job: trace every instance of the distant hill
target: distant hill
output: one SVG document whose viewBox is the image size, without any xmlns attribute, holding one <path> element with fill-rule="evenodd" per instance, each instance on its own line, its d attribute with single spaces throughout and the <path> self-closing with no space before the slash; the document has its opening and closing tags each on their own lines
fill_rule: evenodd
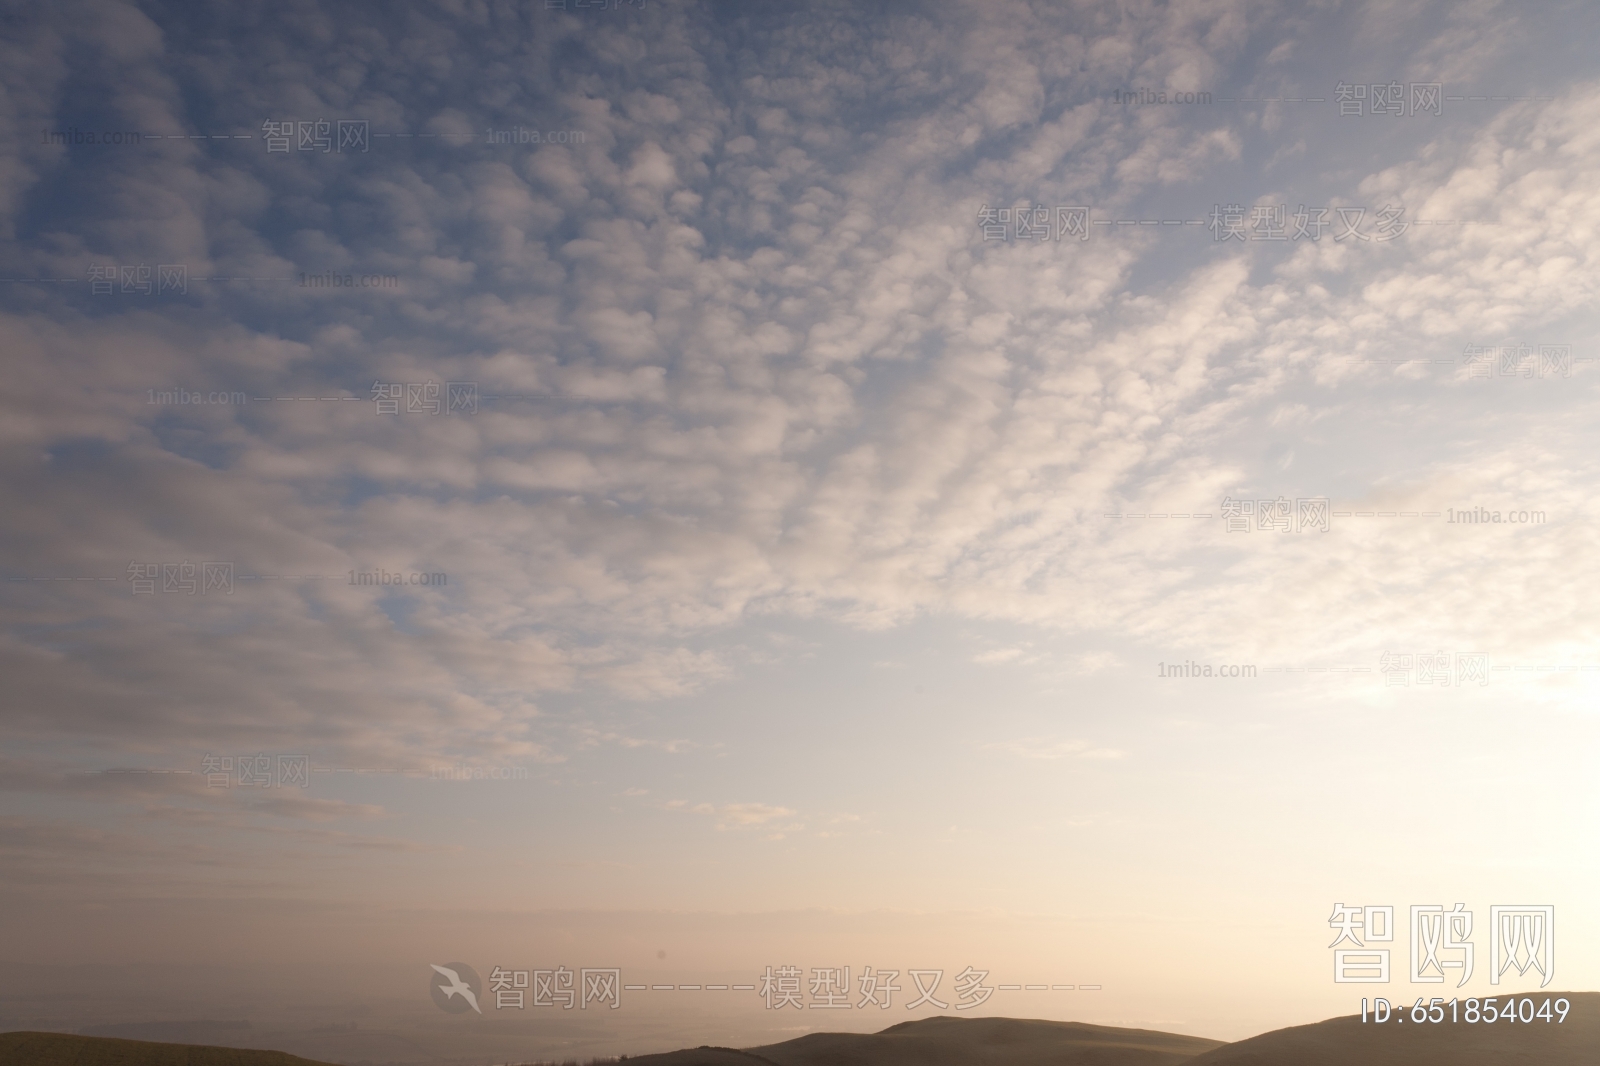
<svg viewBox="0 0 1600 1066">
<path fill-rule="evenodd" d="M 1114 1028 L 1077 1023 L 999 1018 L 934 1017 L 897 1024 L 875 1034 L 816 1033 L 780 1043 L 741 1050 L 710 1047 L 629 1058 L 626 1066 L 792 1066 L 972 1066 L 977 1063 L 998 1066 L 1176 1066 L 1220 1045 L 1218 1041 L 1144 1030 Z"/>
<path fill-rule="evenodd" d="M 252 1050 L 39 1032 L 0 1032 L 0 1066 L 331 1066 L 277 1051 Z"/>
<path fill-rule="evenodd" d="M 1595 1066 L 1600 1063 L 1600 992 L 1551 992 L 1532 995 L 1535 1004 L 1565 998 L 1571 1005 L 1564 1023 L 1413 1023 L 1409 1018 L 1378 1024 L 1352 1016 L 1278 1030 L 1231 1044 L 1156 1031 L 1024 1019 L 935 1017 L 901 1023 L 873 1034 L 815 1033 L 780 1043 L 745 1049 L 706 1047 L 628 1058 L 619 1066 Z M 331 1066 L 281 1052 L 37 1032 L 0 1033 L 0 1066 Z"/>
<path fill-rule="evenodd" d="M 1571 1005 L 1564 1023 L 1468 1023 L 1414 1024 L 1408 1014 L 1403 1022 L 1391 1018 L 1386 1024 L 1363 1023 L 1358 1015 L 1273 1031 L 1211 1050 L 1194 1058 L 1187 1066 L 1449 1066 L 1593 1066 L 1600 1061 L 1600 993 L 1540 992 L 1532 996 L 1536 1004 L 1565 997 Z"/>
<path fill-rule="evenodd" d="M 1600 993 L 1542 992 L 1532 996 L 1536 1004 L 1564 998 L 1571 1004 L 1565 1022 L 1418 1024 L 1392 1016 L 1385 1025 L 1351 1016 L 1274 1031 L 1233 1044 L 1160 1032 L 1034 1020 L 935 1017 L 896 1025 L 875 1034 L 816 1033 L 781 1043 L 745 1049 L 708 1047 L 630 1058 L 625 1066 L 1020 1066 L 1502 1066 L 1597 1066 L 1600 1062 Z"/>
</svg>

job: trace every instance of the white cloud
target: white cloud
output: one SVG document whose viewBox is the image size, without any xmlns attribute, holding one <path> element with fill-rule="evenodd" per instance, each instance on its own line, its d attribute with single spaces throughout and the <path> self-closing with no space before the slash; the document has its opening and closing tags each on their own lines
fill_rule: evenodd
<svg viewBox="0 0 1600 1066">
<path fill-rule="evenodd" d="M 1105 104 L 1108 88 L 1213 85 L 1246 49 L 1244 5 L 1128 13 L 1128 29 L 1101 33 L 1073 12 L 1008 8 L 1040 36 L 1013 33 L 987 5 L 834 40 L 798 23 L 773 32 L 765 53 L 733 56 L 736 85 L 714 79 L 685 16 L 665 12 L 658 39 L 596 25 L 593 54 L 629 58 L 621 83 L 586 76 L 553 98 L 546 127 L 584 130 L 583 143 L 406 154 L 352 160 L 159 148 L 103 175 L 103 207 L 20 250 L 18 267 L 67 275 L 94 261 L 180 257 L 200 272 L 404 269 L 400 293 L 329 296 L 289 287 L 195 287 L 192 309 L 125 298 L 80 308 L 59 294 L 0 318 L 0 341 L 18 358 L 0 422 L 17 455 L 4 469 L 8 491 L 32 502 L 8 534 L 11 557 L 31 575 L 123 576 L 130 561 L 234 560 L 241 573 L 336 575 L 367 567 L 449 571 L 448 587 L 389 599 L 327 579 L 242 581 L 231 600 L 138 600 L 91 586 L 24 591 L 7 618 L 20 703 L 12 729 L 170 743 L 200 734 L 261 743 L 305 734 L 374 757 L 422 756 L 456 741 L 493 756 L 557 759 L 584 735 L 548 730 L 540 700 L 581 689 L 641 700 L 681 698 L 733 674 L 719 637 L 753 615 L 807 616 L 878 627 L 933 613 L 1263 655 L 1323 653 L 1411 633 L 1508 650 L 1594 629 L 1593 609 L 1561 593 L 1593 578 L 1581 542 L 1591 516 L 1579 419 L 1497 423 L 1492 441 L 1445 435 L 1392 469 L 1363 442 L 1366 420 L 1402 419 L 1415 394 L 1387 398 L 1366 358 L 1523 336 L 1594 305 L 1598 90 L 1575 83 L 1554 101 L 1506 104 L 1470 137 L 1418 123 L 1419 137 L 1349 177 L 1341 202 L 1405 203 L 1409 219 L 1476 219 L 1496 226 L 1416 227 L 1395 243 L 1299 242 L 1276 264 L 1252 246 L 1210 249 L 1205 233 L 1096 233 L 1090 242 L 984 243 L 975 224 L 978 205 L 1033 200 L 1136 211 L 1140 195 L 1184 195 L 1249 148 L 1231 114 L 1134 111 Z M 1544 529 L 1502 532 L 1509 554 L 1485 562 L 1483 538 L 1438 526 L 1352 523 L 1322 538 L 1228 538 L 1216 524 L 1108 522 L 1105 512 L 1215 512 L 1223 494 L 1335 495 L 1331 452 L 1353 455 L 1371 475 L 1339 498 L 1351 508 L 1429 509 L 1486 498 L 1526 501 L 1556 516 Z M 532 124 L 469 106 L 472 93 L 419 110 L 402 95 L 352 93 L 330 70 L 267 71 L 237 51 L 239 116 L 342 109 L 392 133 Z M 159 37 L 141 29 L 101 42 L 140 84 L 129 114 L 187 129 Z M 375 414 L 371 382 L 478 381 L 477 415 Z M 64 76 L 57 30 L 37 31 L 36 86 L 10 99 L 7 122 L 33 124 Z M 143 401 L 161 388 L 354 397 L 175 410 Z M 64 158 L 21 146 L 3 164 L 11 212 Z M 95 618 L 63 643 L 17 628 L 41 615 L 60 625 Z M 1264 462 L 1239 443 L 1253 429 L 1286 438 Z M 517 46 L 542 71 L 562 45 L 543 40 Z M 1309 162 L 1286 161 L 1272 181 L 1305 187 Z M 1429 396 L 1461 404 L 1468 383 L 1448 383 Z M 997 647 L 978 661 L 1020 662 L 1020 647 Z M 131 28 L 145 25 L 130 7 L 104 5 Z M 391 57 L 362 57 L 374 77 Z"/>
</svg>

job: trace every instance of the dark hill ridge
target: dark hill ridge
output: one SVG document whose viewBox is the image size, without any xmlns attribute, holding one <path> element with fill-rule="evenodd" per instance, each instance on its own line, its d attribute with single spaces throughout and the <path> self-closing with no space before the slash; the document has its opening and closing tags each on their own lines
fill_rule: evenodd
<svg viewBox="0 0 1600 1066">
<path fill-rule="evenodd" d="M 1362 1023 L 1359 1015 L 1277 1030 L 1215 1049 L 1192 1060 L 1187 1066 L 1451 1066 L 1593 1066 L 1600 1061 L 1600 992 L 1550 992 L 1515 995 L 1517 999 L 1532 998 L 1535 1004 L 1565 998 L 1572 1004 L 1564 1023 L 1468 1023 L 1417 1024 L 1392 1018 L 1386 1024 Z"/>
<path fill-rule="evenodd" d="M 1221 1046 L 1219 1041 L 1145 1030 L 1123 1029 L 1078 1023 L 1002 1018 L 971 1018 L 934 1017 L 901 1023 L 874 1034 L 815 1033 L 780 1043 L 742 1050 L 704 1048 L 630 1058 L 626 1066 L 760 1066 L 763 1062 L 773 1066 L 964 1066 L 987 1063 L 996 1066 L 1177 1066 L 1208 1050 Z"/>
<path fill-rule="evenodd" d="M 643 1063 L 649 1066 L 777 1066 L 773 1061 L 751 1052 L 739 1049 L 711 1046 L 702 1046 L 697 1048 L 657 1054 L 631 1057 L 625 1060 L 625 1066 L 631 1066 L 635 1063 Z"/>
<path fill-rule="evenodd" d="M 1232 1044 L 1163 1032 L 1027 1019 L 935 1017 L 901 1023 L 872 1034 L 815 1033 L 780 1043 L 745 1049 L 706 1047 L 629 1058 L 624 1066 L 1066 1066 L 1594 1066 L 1600 1062 L 1600 992 L 1543 992 L 1532 995 L 1536 1004 L 1565 997 L 1571 1005 L 1565 1023 L 1421 1024 L 1391 1020 L 1383 1026 L 1352 1016 L 1278 1030 Z M 285 1053 L 47 1033 L 0 1033 L 0 1066 L 328 1066 Z"/>
<path fill-rule="evenodd" d="M 1381 1025 L 1352 1016 L 1274 1031 L 1233 1044 L 1160 1032 L 1038 1020 L 936 1017 L 902 1023 L 874 1034 L 817 1033 L 776 1044 L 741 1050 L 710 1047 L 628 1059 L 627 1066 L 866 1066 L 954 1066 L 971 1063 L 998 1066 L 1334 1066 L 1596 1066 L 1600 1061 L 1600 993 L 1542 992 L 1532 997 L 1536 1003 L 1566 998 L 1571 1004 L 1565 1023 L 1427 1024 L 1391 1021 Z"/>
<path fill-rule="evenodd" d="M 277 1051 L 253 1050 L 40 1032 L 0 1032 L 0 1066 L 330 1066 Z"/>
</svg>

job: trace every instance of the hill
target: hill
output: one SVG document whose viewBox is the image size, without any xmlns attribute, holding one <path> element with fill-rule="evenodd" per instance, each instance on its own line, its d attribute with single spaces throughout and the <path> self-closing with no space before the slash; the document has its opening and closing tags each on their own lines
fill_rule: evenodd
<svg viewBox="0 0 1600 1066">
<path fill-rule="evenodd" d="M 39 1032 L 0 1032 L 0 1066 L 331 1066 L 277 1051 L 251 1050 Z"/>
<path fill-rule="evenodd" d="M 1591 1066 L 1600 1060 L 1600 992 L 1549 992 L 1532 996 L 1535 1005 L 1564 998 L 1571 1004 L 1564 1022 L 1498 1022 L 1418 1024 L 1392 1016 L 1385 1025 L 1351 1016 L 1277 1030 L 1231 1044 L 1156 1031 L 1026 1019 L 933 1017 L 898 1024 L 872 1034 L 814 1033 L 784 1042 L 744 1049 L 705 1047 L 629 1058 L 622 1066 L 1351 1066 Z M 281 1052 L 37 1032 L 0 1033 L 0 1066 L 330 1066 Z"/>
<path fill-rule="evenodd" d="M 1600 993 L 1540 992 L 1532 997 L 1536 1005 L 1564 997 L 1572 1004 L 1564 1022 L 1473 1024 L 1464 1023 L 1414 1024 L 1408 1014 L 1403 1022 L 1391 1017 L 1387 1024 L 1362 1023 L 1360 1016 L 1340 1017 L 1313 1024 L 1277 1030 L 1211 1050 L 1191 1060 L 1186 1066 L 1349 1066 L 1352 1062 L 1367 1066 L 1551 1066 L 1589 1066 L 1600 1061 Z"/>
<path fill-rule="evenodd" d="M 966 1066 L 985 1063 L 1007 1066 L 1176 1066 L 1220 1045 L 1218 1041 L 1151 1031 L 1105 1027 L 1076 1023 L 999 1018 L 935 1017 L 898 1024 L 874 1034 L 815 1033 L 780 1043 L 741 1050 L 710 1047 L 629 1058 L 627 1066 L 795 1066 Z"/>
</svg>

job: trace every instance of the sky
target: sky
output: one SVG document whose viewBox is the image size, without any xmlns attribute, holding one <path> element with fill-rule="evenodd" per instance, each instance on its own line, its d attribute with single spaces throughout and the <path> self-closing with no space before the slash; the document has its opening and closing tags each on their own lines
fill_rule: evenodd
<svg viewBox="0 0 1600 1066">
<path fill-rule="evenodd" d="M 0 963 L 0 1029 L 247 1020 L 302 1043 L 339 1025 L 412 1034 L 398 1061 L 756 1043 L 946 1013 L 1083 1020 L 1231 1039 L 1358 1010 L 1360 998 L 1600 988 L 1596 773 L 1600 559 L 1595 555 L 1600 201 L 1600 13 L 1585 3 L 917 3 L 457 2 L 189 4 L 89 0 L 7 7 L 0 39 L 0 495 Z M 491 971 L 618 969 L 621 1004 L 497 1006 Z M 811 1012 L 819 971 L 846 968 L 857 1000 L 865 970 L 943 971 L 933 1004 Z M 1473 912 L 1471 980 L 1412 982 L 1414 905 Z M 1388 984 L 1335 981 L 1339 907 L 1357 907 L 1393 956 Z M 1538 966 L 1496 974 L 1494 907 L 1539 909 Z M 483 1012 L 441 1012 L 431 965 L 464 963 L 478 975 Z M 806 1007 L 769 1005 L 761 980 L 795 966 Z"/>
</svg>

